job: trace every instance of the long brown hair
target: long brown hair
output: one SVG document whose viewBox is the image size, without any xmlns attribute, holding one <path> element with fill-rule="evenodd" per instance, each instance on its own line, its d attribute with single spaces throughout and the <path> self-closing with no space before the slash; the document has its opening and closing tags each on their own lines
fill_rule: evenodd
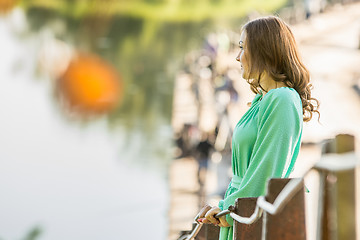
<svg viewBox="0 0 360 240">
<path fill-rule="evenodd" d="M 310 121 L 314 112 L 320 114 L 318 110 L 319 105 L 319 101 L 311 96 L 312 85 L 310 83 L 310 76 L 309 72 L 301 60 L 294 37 L 291 30 L 287 24 L 278 17 L 272 16 L 255 19 L 245 24 L 243 28 L 246 32 L 246 47 L 250 64 L 249 67 L 249 76 L 257 76 L 248 81 L 254 93 L 259 93 L 260 89 L 264 90 L 260 84 L 261 74 L 266 73 L 273 79 L 278 82 L 282 82 L 287 86 L 296 90 L 300 96 L 302 103 L 304 121 Z"/>
</svg>

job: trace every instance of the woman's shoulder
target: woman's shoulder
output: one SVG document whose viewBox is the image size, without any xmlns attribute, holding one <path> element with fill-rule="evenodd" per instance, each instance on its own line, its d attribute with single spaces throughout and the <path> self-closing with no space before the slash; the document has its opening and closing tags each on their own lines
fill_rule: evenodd
<svg viewBox="0 0 360 240">
<path fill-rule="evenodd" d="M 286 87 L 279 87 L 281 88 L 277 88 L 269 90 L 267 94 L 263 97 L 263 101 L 268 103 L 271 102 L 284 102 L 288 103 L 293 102 L 297 104 L 300 100 L 300 97 L 296 90 L 292 88 Z"/>
<path fill-rule="evenodd" d="M 287 87 L 282 87 L 278 88 L 269 90 L 267 94 L 265 94 L 265 95 L 260 103 L 259 110 L 260 108 L 260 112 L 271 111 L 276 109 L 277 112 L 288 112 L 293 109 L 296 113 L 297 111 L 299 115 L 302 114 L 302 103 L 299 95 L 295 89 Z"/>
</svg>

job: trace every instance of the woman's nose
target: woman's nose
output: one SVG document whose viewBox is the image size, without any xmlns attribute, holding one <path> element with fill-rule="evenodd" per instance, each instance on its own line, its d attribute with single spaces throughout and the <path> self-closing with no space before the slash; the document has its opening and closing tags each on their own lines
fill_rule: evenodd
<svg viewBox="0 0 360 240">
<path fill-rule="evenodd" d="M 240 62 L 240 53 L 239 53 L 236 58 L 236 61 Z"/>
</svg>

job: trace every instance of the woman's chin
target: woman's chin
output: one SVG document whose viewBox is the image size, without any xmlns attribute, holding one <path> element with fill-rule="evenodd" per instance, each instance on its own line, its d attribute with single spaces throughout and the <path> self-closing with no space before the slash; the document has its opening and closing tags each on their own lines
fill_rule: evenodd
<svg viewBox="0 0 360 240">
<path fill-rule="evenodd" d="M 246 74 L 243 70 L 242 73 L 242 78 L 248 80 L 249 79 L 248 74 Z"/>
</svg>

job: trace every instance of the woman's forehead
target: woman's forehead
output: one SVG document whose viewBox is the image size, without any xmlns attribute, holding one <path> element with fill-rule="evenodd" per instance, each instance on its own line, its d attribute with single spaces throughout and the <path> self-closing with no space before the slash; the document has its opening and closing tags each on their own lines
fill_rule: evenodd
<svg viewBox="0 0 360 240">
<path fill-rule="evenodd" d="M 244 31 L 243 30 L 240 36 L 239 43 L 240 45 L 240 43 L 243 44 L 245 43 L 246 36 L 246 32 Z"/>
</svg>

